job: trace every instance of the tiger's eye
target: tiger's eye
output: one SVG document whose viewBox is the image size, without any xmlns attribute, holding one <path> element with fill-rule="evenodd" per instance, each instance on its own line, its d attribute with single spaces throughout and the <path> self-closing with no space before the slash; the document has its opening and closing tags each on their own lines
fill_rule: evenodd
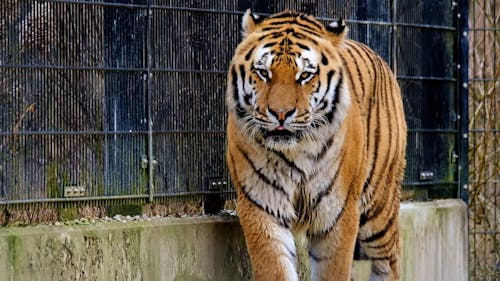
<svg viewBox="0 0 500 281">
<path fill-rule="evenodd" d="M 311 74 L 312 73 L 306 72 L 302 72 L 302 74 L 300 76 L 301 79 L 307 79 Z"/>
<path fill-rule="evenodd" d="M 265 70 L 261 69 L 260 71 L 259 69 L 260 74 L 264 77 L 268 77 L 268 72 Z"/>
</svg>

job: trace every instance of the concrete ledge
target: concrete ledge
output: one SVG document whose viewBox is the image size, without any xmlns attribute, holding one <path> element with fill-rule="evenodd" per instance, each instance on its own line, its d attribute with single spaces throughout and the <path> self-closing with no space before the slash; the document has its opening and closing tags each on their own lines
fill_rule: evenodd
<svg viewBox="0 0 500 281">
<path fill-rule="evenodd" d="M 251 280 L 248 258 L 241 229 L 235 218 L 208 217 L 201 218 L 163 219 L 158 221 L 99 223 L 91 225 L 47 226 L 0 228 L 0 280 L 92 280 L 107 281 L 111 280 L 180 281 L 220 281 Z M 467 224 L 466 205 L 456 200 L 446 200 L 427 203 L 402 203 L 400 223 L 404 245 L 402 271 L 404 281 L 419 280 L 467 280 Z M 360 262 L 355 264 L 357 280 L 367 280 L 368 262 Z"/>
<path fill-rule="evenodd" d="M 432 280 L 436 281 L 445 280 L 468 281 L 468 241 L 467 206 L 462 200 L 440 200 L 431 202 L 419 203 L 405 203 L 401 205 L 400 218 L 400 227 L 403 244 L 402 250 L 403 258 L 401 266 L 403 275 L 401 280 L 408 281 Z"/>
</svg>

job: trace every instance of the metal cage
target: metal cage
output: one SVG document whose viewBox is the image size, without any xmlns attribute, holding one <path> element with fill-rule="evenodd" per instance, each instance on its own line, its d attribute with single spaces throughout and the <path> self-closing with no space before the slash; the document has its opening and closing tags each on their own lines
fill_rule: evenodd
<svg viewBox="0 0 500 281">
<path fill-rule="evenodd" d="M 466 99 L 467 67 L 467 39 L 464 35 L 467 17 L 467 2 L 446 0 L 430 1 L 382 0 L 360 1 L 239 1 L 109 0 L 52 0 L 46 1 L 4 0 L 0 5 L 0 205 L 37 202 L 78 202 L 121 199 L 151 201 L 166 197 L 224 195 L 232 195 L 225 163 L 225 99 L 226 73 L 233 51 L 240 40 L 240 17 L 248 7 L 261 16 L 288 8 L 311 13 L 325 23 L 339 17 L 345 18 L 350 28 L 349 37 L 366 43 L 386 59 L 396 74 L 402 90 L 408 125 L 408 166 L 404 185 L 406 198 L 421 199 L 466 196 L 464 185 L 467 181 L 467 103 Z"/>
</svg>

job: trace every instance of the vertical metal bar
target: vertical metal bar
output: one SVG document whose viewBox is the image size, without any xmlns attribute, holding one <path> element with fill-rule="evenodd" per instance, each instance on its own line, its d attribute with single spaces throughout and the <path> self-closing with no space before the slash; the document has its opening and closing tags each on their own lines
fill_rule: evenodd
<svg viewBox="0 0 500 281">
<path fill-rule="evenodd" d="M 151 44 L 152 38 L 152 27 L 151 29 L 152 21 L 152 17 L 151 0 L 147 0 L 147 19 L 146 42 L 146 49 L 147 71 L 146 84 L 147 102 L 146 107 L 148 118 L 147 116 L 148 128 L 148 164 L 148 187 L 149 201 L 152 202 L 154 198 L 154 171 L 156 160 L 154 159 L 153 148 L 153 132 L 152 109 L 152 74 L 151 70 L 152 56 Z"/>
<path fill-rule="evenodd" d="M 468 136 L 469 138 L 468 125 L 469 116 L 468 107 L 468 65 L 469 43 L 468 16 L 468 0 L 458 0 L 457 29 L 457 42 L 458 48 L 457 57 L 458 61 L 457 68 L 457 76 L 458 111 L 460 118 L 457 123 L 459 133 L 457 137 L 458 151 L 459 158 L 458 165 L 458 173 L 457 177 L 458 187 L 458 196 L 467 203 L 469 198 L 468 189 L 468 175 L 469 171 L 468 160 Z"/>
<path fill-rule="evenodd" d="M 473 278 L 476 276 L 477 262 L 476 263 L 477 253 L 476 249 L 477 245 L 477 235 L 475 234 L 477 229 L 477 225 L 475 223 L 469 224 L 469 228 L 468 226 L 469 233 L 472 232 L 470 241 L 468 246 L 470 255 L 469 258 L 469 266 L 472 266 L 472 269 L 469 268 L 469 278 Z M 469 206 L 468 219 L 469 222 L 471 221 L 470 216 L 476 214 L 476 204 L 469 198 L 468 202 Z M 474 1 L 471 1 L 472 9 L 472 14 L 471 12 L 472 20 L 472 24 L 471 29 L 475 29 L 475 21 L 476 9 L 475 11 L 476 6 Z M 472 69 L 472 73 L 475 73 L 476 64 L 474 62 L 474 56 L 472 56 L 473 62 Z M 475 156 L 471 155 L 472 165 L 475 166 L 476 158 Z M 476 134 L 473 135 L 472 144 L 474 148 L 476 139 Z M 475 110 L 475 101 L 471 100 L 473 106 L 472 111 L 473 113 Z M 474 175 L 472 180 L 476 181 L 478 177 Z M 475 35 L 474 33 L 474 38 L 476 38 Z"/>
<path fill-rule="evenodd" d="M 493 64 L 493 70 L 492 75 L 493 73 L 492 79 L 496 80 L 493 84 L 493 92 L 497 94 L 497 85 L 496 81 L 498 81 L 497 70 L 497 44 L 493 42 L 493 60 L 492 58 Z M 497 182 L 493 183 L 494 187 L 494 194 L 493 192 L 494 200 L 494 229 L 495 233 L 498 233 L 498 222 L 497 211 L 498 207 L 497 200 L 498 195 L 497 186 Z M 494 251 L 496 251 L 496 257 L 498 260 L 498 240 L 495 234 L 492 234 L 493 246 Z M 498 142 L 493 142 L 493 155 L 497 155 L 498 151 L 497 149 L 498 145 Z M 492 14 L 494 18 L 497 14 L 497 5 L 493 5 L 493 10 Z M 497 112 L 497 101 L 493 102 L 493 112 Z M 493 35 L 494 41 L 498 30 L 493 30 Z M 494 95 L 494 99 L 498 99 L 498 95 Z M 495 132 L 491 131 L 494 136 Z M 495 267 L 498 265 L 492 265 Z M 499 159 L 495 157 L 494 159 Z M 489 129 L 492 130 L 492 128 Z"/>
<path fill-rule="evenodd" d="M 398 32 L 396 23 L 397 19 L 396 17 L 397 15 L 397 0 L 393 0 L 392 2 L 391 9 L 391 19 L 390 19 L 392 24 L 391 29 L 392 27 L 392 40 L 391 61 L 393 73 L 397 76 L 397 32 Z"/>
</svg>

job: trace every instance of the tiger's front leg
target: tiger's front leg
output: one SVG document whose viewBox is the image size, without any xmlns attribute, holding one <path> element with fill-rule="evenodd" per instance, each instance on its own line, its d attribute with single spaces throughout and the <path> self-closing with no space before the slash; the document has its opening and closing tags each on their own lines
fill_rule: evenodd
<svg viewBox="0 0 500 281">
<path fill-rule="evenodd" d="M 333 227 L 322 232 L 309 234 L 309 257 L 310 257 L 312 281 L 350 281 L 353 256 L 358 229 L 358 220 L 359 212 L 353 199 L 347 202 L 343 211 L 340 215 L 336 223 Z"/>
<path fill-rule="evenodd" d="M 252 264 L 254 281 L 298 281 L 296 261 L 296 248 L 293 235 L 289 227 L 279 224 L 277 220 L 258 206 L 252 202 L 240 192 L 238 195 L 238 202 L 237 209 L 245 237 L 248 250 Z"/>
</svg>

